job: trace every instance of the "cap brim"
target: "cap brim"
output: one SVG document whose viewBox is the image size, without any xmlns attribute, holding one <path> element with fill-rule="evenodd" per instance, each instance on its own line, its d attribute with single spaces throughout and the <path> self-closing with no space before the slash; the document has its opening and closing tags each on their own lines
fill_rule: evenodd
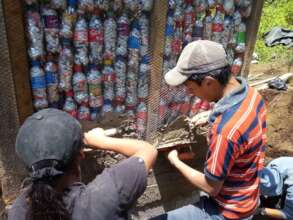
<svg viewBox="0 0 293 220">
<path fill-rule="evenodd" d="M 188 78 L 189 77 L 182 74 L 178 71 L 177 72 L 176 67 L 166 73 L 164 77 L 165 80 L 168 85 L 173 86 L 177 86 L 183 84 Z"/>
</svg>

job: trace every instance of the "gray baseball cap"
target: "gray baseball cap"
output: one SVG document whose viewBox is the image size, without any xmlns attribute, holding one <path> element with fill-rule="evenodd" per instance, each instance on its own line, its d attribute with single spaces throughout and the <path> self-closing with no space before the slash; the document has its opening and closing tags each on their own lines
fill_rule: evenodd
<svg viewBox="0 0 293 220">
<path fill-rule="evenodd" d="M 164 77 L 166 81 L 166 83 L 172 86 L 177 86 L 185 82 L 191 75 L 196 74 L 204 74 L 224 67 L 228 65 L 228 61 L 227 59 L 225 50 L 222 45 L 216 42 L 205 40 L 199 40 L 190 43 L 184 48 L 178 60 L 176 65 L 173 69 L 166 73 Z"/>
<path fill-rule="evenodd" d="M 79 122 L 67 113 L 53 108 L 49 108 L 38 112 L 27 118 L 19 130 L 17 135 L 15 148 L 18 155 L 30 169 L 35 164 L 41 161 L 53 161 L 62 163 L 63 165 L 67 165 L 71 160 L 73 155 L 81 149 L 82 145 L 82 130 Z M 42 166 L 50 165 L 47 166 L 53 166 L 50 163 L 42 163 Z M 41 169 L 44 167 L 39 167 Z"/>
</svg>

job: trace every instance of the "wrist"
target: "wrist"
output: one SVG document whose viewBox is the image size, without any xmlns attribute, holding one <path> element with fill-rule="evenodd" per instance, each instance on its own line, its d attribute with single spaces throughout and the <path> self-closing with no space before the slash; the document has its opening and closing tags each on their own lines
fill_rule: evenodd
<svg viewBox="0 0 293 220">
<path fill-rule="evenodd" d="M 181 161 L 177 156 L 176 158 L 172 158 L 170 161 L 172 165 L 176 167 Z"/>
</svg>

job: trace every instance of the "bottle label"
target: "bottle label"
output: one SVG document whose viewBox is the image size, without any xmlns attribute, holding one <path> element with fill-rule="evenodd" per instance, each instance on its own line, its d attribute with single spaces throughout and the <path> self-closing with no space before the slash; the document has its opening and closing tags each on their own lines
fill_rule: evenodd
<svg viewBox="0 0 293 220">
<path fill-rule="evenodd" d="M 236 42 L 239 43 L 245 43 L 246 39 L 246 36 L 245 32 L 238 32 L 237 36 L 236 40 L 237 38 Z"/>
<path fill-rule="evenodd" d="M 41 89 L 46 88 L 46 84 L 45 77 L 43 76 L 35 76 L 37 77 L 32 77 L 31 81 L 32 87 L 32 89 Z"/>
<path fill-rule="evenodd" d="M 223 24 L 219 23 L 214 23 L 212 26 L 212 31 L 215 32 L 221 32 L 225 29 L 224 28 Z"/>
<path fill-rule="evenodd" d="M 53 84 L 57 84 L 58 82 L 57 74 L 55 72 L 47 71 L 46 70 L 45 76 L 46 84 L 48 85 Z"/>
<path fill-rule="evenodd" d="M 80 43 L 87 43 L 88 41 L 88 34 L 86 30 L 82 30 L 84 31 L 76 31 L 74 34 L 74 41 L 76 41 Z"/>
<path fill-rule="evenodd" d="M 44 22 L 45 28 L 52 29 L 58 29 L 59 27 L 58 17 L 54 15 L 47 15 L 45 16 L 44 17 Z"/>
</svg>

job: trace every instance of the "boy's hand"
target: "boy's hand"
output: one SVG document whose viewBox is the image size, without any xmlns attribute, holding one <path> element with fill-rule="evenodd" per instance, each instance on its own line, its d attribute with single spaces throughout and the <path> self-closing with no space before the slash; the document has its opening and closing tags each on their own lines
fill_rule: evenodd
<svg viewBox="0 0 293 220">
<path fill-rule="evenodd" d="M 177 162 L 176 161 L 180 160 L 178 156 L 178 151 L 174 149 L 175 150 L 171 150 L 171 151 L 167 153 L 167 157 L 171 164 L 173 165 Z"/>
<path fill-rule="evenodd" d="M 84 137 L 83 141 L 86 145 L 99 146 L 103 143 L 103 139 L 106 137 L 105 132 L 105 130 L 101 128 L 95 128 L 91 130 L 85 133 L 84 132 Z"/>
</svg>

